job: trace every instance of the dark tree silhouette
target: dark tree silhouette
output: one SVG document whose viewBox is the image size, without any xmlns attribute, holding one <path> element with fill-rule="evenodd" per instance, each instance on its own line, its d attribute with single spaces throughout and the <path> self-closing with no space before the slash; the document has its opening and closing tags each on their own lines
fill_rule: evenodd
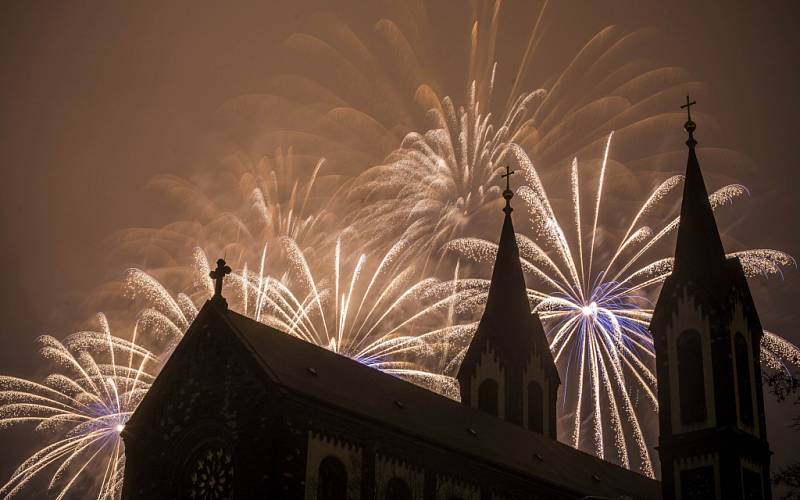
<svg viewBox="0 0 800 500">
<path fill-rule="evenodd" d="M 769 375 L 765 378 L 766 385 L 779 402 L 791 401 L 793 405 L 800 406 L 800 380 L 793 376 L 786 376 L 785 373 L 780 372 Z M 785 487 L 785 492 L 782 497 L 785 500 L 800 500 L 800 462 L 795 462 L 779 470 L 772 475 L 772 482 L 777 486 Z M 800 431 L 800 413 L 794 415 L 789 426 L 792 429 Z"/>
</svg>

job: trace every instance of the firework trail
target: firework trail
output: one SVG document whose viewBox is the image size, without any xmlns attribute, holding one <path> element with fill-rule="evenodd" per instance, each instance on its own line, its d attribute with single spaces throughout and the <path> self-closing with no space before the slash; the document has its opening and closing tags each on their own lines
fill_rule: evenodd
<svg viewBox="0 0 800 500">
<path fill-rule="evenodd" d="M 0 495 L 12 496 L 18 493 L 37 476 L 52 472 L 48 486 L 50 492 L 59 499 L 81 487 L 81 491 L 94 491 L 99 499 L 114 499 L 119 497 L 124 473 L 124 448 L 120 433 L 155 378 L 151 371 L 157 364 L 154 356 L 144 348 L 131 341 L 112 336 L 105 316 L 98 314 L 99 331 L 82 331 L 67 337 L 63 343 L 50 336 L 43 336 L 38 339 L 41 356 L 57 366 L 57 371 L 46 377 L 42 383 L 14 377 L 0 376 L 0 428 L 34 423 L 36 430 L 53 439 L 21 463 L 0 490 Z"/>
<path fill-rule="evenodd" d="M 654 344 L 648 329 L 659 286 L 672 271 L 673 258 L 653 258 L 657 251 L 671 247 L 661 244 L 677 231 L 680 219 L 668 210 L 665 200 L 682 182 L 682 176 L 672 176 L 658 184 L 633 215 L 623 234 L 612 244 L 607 236 L 601 249 L 599 220 L 610 175 L 608 154 L 613 134 L 607 138 L 588 212 L 583 197 L 578 159 L 574 160 L 570 169 L 571 205 L 565 216 L 558 215 L 532 162 L 520 148 L 512 146 L 514 161 L 524 175 L 524 184 L 516 191 L 525 204 L 531 236 L 517 234 L 523 266 L 535 284 L 529 292 L 533 307 L 544 323 L 553 353 L 563 379 L 562 419 L 568 421 L 568 441 L 573 447 L 588 448 L 600 457 L 616 459 L 624 467 L 632 467 L 631 450 L 637 454 L 636 462 L 643 473 L 652 477 L 654 472 L 647 444 L 647 431 L 641 424 L 641 415 L 657 410 Z M 783 252 L 765 249 L 739 251 L 728 256 L 740 258 L 748 277 L 778 274 L 783 266 L 794 264 L 794 260 Z M 787 363 L 797 365 L 799 350 L 776 335 L 765 331 L 761 361 L 772 367 L 785 367 Z M 446 249 L 473 261 L 491 263 L 497 250 L 497 244 L 478 238 L 459 238 L 449 242 Z M 744 186 L 733 184 L 721 188 L 709 196 L 713 209 L 731 203 L 746 193 Z M 660 226 L 652 227 L 644 223 L 650 215 Z"/>
</svg>

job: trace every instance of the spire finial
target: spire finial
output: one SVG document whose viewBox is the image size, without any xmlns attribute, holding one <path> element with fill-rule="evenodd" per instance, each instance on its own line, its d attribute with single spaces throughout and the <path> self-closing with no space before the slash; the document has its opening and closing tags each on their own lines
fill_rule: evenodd
<svg viewBox="0 0 800 500">
<path fill-rule="evenodd" d="M 690 148 L 694 148 L 697 143 L 693 136 L 693 133 L 696 128 L 696 124 L 692 121 L 691 116 L 691 106 L 696 104 L 696 101 L 690 101 L 689 94 L 686 97 L 686 104 L 681 106 L 681 109 L 686 109 L 688 119 L 684 126 L 685 130 L 689 133 L 689 137 L 686 143 Z"/>
<path fill-rule="evenodd" d="M 215 282 L 215 290 L 214 295 L 211 300 L 216 303 L 220 303 L 227 306 L 227 302 L 222 295 L 222 289 L 224 277 L 231 273 L 231 269 L 226 263 L 224 259 L 218 259 L 216 269 L 211 271 L 209 275 Z"/>
<path fill-rule="evenodd" d="M 503 196 L 506 201 L 506 205 L 503 210 L 508 216 L 513 210 L 510 205 L 510 201 L 514 194 L 510 187 L 510 175 L 512 175 L 516 172 L 509 169 L 511 168 L 507 165 L 505 167 L 506 173 L 501 175 L 501 177 L 506 179 L 506 188 L 504 192 L 503 191 Z"/>
</svg>

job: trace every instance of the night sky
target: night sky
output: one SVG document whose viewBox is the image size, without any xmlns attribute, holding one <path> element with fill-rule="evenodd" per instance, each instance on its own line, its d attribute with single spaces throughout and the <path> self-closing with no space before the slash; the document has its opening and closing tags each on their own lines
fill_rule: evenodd
<svg viewBox="0 0 800 500">
<path fill-rule="evenodd" d="M 104 282 L 118 278 L 125 268 L 108 257 L 110 239 L 117 231 L 134 226 L 158 226 L 172 220 L 171 208 L 159 193 L 144 188 L 156 173 L 185 175 L 215 166 L 213 138 L 220 105 L 239 95 L 261 92 L 284 61 L 279 45 L 289 34 L 303 30 L 309 13 L 325 5 L 351 24 L 367 32 L 380 11 L 350 1 L 314 2 L 241 1 L 229 6 L 216 2 L 46 2 L 37 0 L 3 2 L 0 11 L 0 153 L 4 189 L 0 202 L 2 285 L 0 351 L 0 374 L 23 376 L 43 375 L 33 339 L 44 332 L 60 338 L 82 326 L 95 310 L 87 298 Z M 782 249 L 796 258 L 800 256 L 800 231 L 795 219 L 800 213 L 796 118 L 800 113 L 800 33 L 800 4 L 793 1 L 558 1 L 551 22 L 560 42 L 549 48 L 548 62 L 569 56 L 600 28 L 613 23 L 631 29 L 647 26 L 657 29 L 662 61 L 682 67 L 708 86 L 696 109 L 717 122 L 711 127 L 698 120 L 699 144 L 731 148 L 751 159 L 753 167 L 730 174 L 722 164 L 705 164 L 701 148 L 699 155 L 710 189 L 734 180 L 747 185 L 751 193 L 724 228 L 735 237 L 725 244 Z M 800 272 L 790 267 L 784 277 L 752 284 L 763 324 L 798 344 L 800 340 Z M 462 89 L 468 9 L 457 9 L 458 1 L 431 1 L 432 24 L 439 30 L 440 57 L 446 88 Z M 527 1 L 505 2 L 498 49 L 518 56 L 537 11 Z M 792 409 L 767 400 L 768 431 L 776 465 L 785 464 L 800 447 L 800 435 L 784 429 Z M 0 455 L 0 477 L 3 481 L 23 456 L 19 431 L 1 433 L 13 444 Z M 682 129 L 664 131 L 664 141 L 679 144 L 685 139 Z M 686 163 L 680 161 L 670 173 L 682 173 Z"/>
</svg>

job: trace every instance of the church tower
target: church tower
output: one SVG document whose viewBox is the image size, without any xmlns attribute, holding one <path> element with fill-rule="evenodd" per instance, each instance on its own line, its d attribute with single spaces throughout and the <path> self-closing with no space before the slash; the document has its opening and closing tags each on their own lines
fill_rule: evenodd
<svg viewBox="0 0 800 500">
<path fill-rule="evenodd" d="M 556 439 L 556 408 L 557 392 L 560 381 L 541 322 L 536 314 L 531 314 L 530 307 L 511 216 L 512 210 L 510 202 L 513 195 L 507 180 L 513 172 L 506 168 L 506 189 L 503 194 L 506 201 L 504 222 L 484 313 L 457 375 L 460 385 L 462 403 L 474 407 L 532 431 Z"/>
<path fill-rule="evenodd" d="M 688 155 L 673 272 L 665 281 L 655 308 L 650 328 L 654 338 L 657 365 L 660 433 L 659 448 L 662 476 L 662 498 L 683 500 L 706 499 L 771 499 L 769 467 L 770 453 L 766 437 L 760 363 L 760 344 L 762 329 L 741 263 L 736 258 L 726 259 L 696 154 L 694 134 L 696 127 L 690 113 L 686 123 Z M 693 103 L 687 98 L 687 112 Z"/>
</svg>

